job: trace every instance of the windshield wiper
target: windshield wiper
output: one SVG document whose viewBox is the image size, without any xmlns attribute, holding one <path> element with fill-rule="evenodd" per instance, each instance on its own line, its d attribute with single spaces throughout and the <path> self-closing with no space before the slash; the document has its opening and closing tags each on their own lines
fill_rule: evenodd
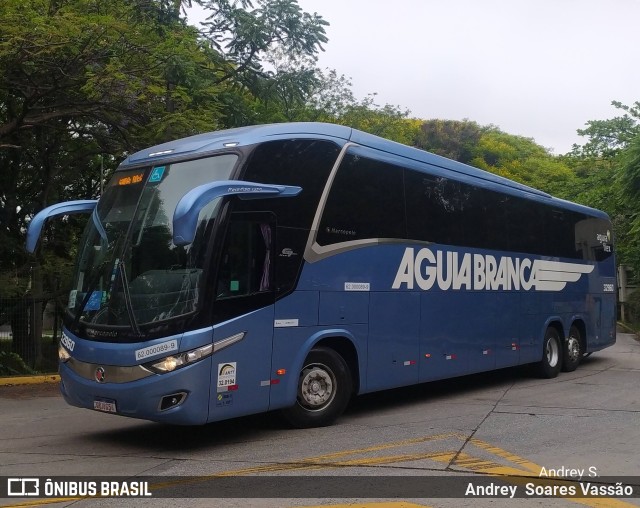
<svg viewBox="0 0 640 508">
<path fill-rule="evenodd" d="M 131 297 L 129 288 L 128 279 L 126 273 L 124 262 L 120 260 L 118 268 L 124 296 L 125 304 L 130 323 L 134 332 L 137 336 L 141 336 L 140 330 L 136 319 L 131 301 Z"/>
</svg>

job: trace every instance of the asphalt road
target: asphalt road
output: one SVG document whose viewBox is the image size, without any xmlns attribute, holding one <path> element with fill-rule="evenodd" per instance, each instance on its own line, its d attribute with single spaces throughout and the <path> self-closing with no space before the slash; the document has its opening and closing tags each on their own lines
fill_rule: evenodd
<svg viewBox="0 0 640 508">
<path fill-rule="evenodd" d="M 585 360 L 578 370 L 548 381 L 531 377 L 526 369 L 512 369 L 358 397 L 334 427 L 303 430 L 289 429 L 275 414 L 260 415 L 193 428 L 168 426 L 67 407 L 53 384 L 0 388 L 0 477 L 40 477 L 83 476 L 150 477 L 151 499 L 88 499 L 75 496 L 58 496 L 53 499 L 5 498 L 0 505 L 31 506 L 58 501 L 57 506 L 91 507 L 106 506 L 210 506 L 248 507 L 323 506 L 389 507 L 524 506 L 639 506 L 640 500 L 605 498 L 539 498 L 527 495 L 519 499 L 464 496 L 468 484 L 488 474 L 500 475 L 500 486 L 515 487 L 522 496 L 527 480 L 558 469 L 573 480 L 566 485 L 580 486 L 578 472 L 582 471 L 582 481 L 597 483 L 611 477 L 640 485 L 640 344 L 631 335 L 619 334 L 616 345 Z M 244 498 L 216 498 L 221 489 L 226 490 Z M 276 497 L 283 492 L 292 497 Z"/>
</svg>

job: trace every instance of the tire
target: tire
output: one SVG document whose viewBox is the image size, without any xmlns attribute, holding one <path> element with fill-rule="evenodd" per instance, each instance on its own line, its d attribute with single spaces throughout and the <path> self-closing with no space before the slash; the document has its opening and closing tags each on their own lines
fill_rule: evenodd
<svg viewBox="0 0 640 508">
<path fill-rule="evenodd" d="M 559 374 L 562 364 L 562 345 L 559 333 L 555 328 L 550 327 L 546 330 L 543 342 L 543 351 L 542 360 L 539 362 L 537 370 L 540 377 L 548 379 L 555 378 Z"/>
<path fill-rule="evenodd" d="M 562 359 L 562 370 L 565 372 L 573 372 L 579 365 L 584 354 L 582 339 L 579 329 L 573 324 L 570 329 L 569 335 L 564 342 L 564 345 Z"/>
<path fill-rule="evenodd" d="M 333 349 L 319 347 L 311 351 L 305 361 L 299 377 L 297 391 L 297 398 L 295 406 L 282 410 L 283 417 L 293 426 L 299 428 L 305 428 L 326 426 L 331 424 L 342 414 L 349 402 L 352 392 L 352 378 L 348 367 L 344 359 Z"/>
</svg>

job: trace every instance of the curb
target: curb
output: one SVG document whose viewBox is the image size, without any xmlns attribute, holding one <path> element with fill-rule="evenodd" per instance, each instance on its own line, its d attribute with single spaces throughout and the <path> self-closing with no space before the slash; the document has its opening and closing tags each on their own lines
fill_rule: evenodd
<svg viewBox="0 0 640 508">
<path fill-rule="evenodd" d="M 60 381 L 60 376 L 58 375 L 48 374 L 50 375 L 24 376 L 18 376 L 14 377 L 0 378 L 0 387 L 5 386 L 28 385 L 33 384 L 52 383 L 56 383 Z"/>
<path fill-rule="evenodd" d="M 640 334 L 635 330 L 629 326 L 622 322 L 618 321 L 617 326 L 618 328 L 623 330 L 623 333 L 633 334 L 635 340 L 640 341 Z"/>
</svg>

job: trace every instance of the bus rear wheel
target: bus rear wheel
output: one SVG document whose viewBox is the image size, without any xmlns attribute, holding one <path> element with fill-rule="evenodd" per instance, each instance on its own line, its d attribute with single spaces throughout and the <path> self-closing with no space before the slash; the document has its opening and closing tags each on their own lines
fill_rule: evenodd
<svg viewBox="0 0 640 508">
<path fill-rule="evenodd" d="M 572 372 L 577 368 L 581 361 L 583 354 L 583 348 L 581 335 L 579 329 L 573 324 L 570 329 L 569 335 L 565 342 L 562 361 L 562 370 L 566 372 Z"/>
<path fill-rule="evenodd" d="M 350 399 L 352 391 L 352 381 L 349 369 L 344 359 L 333 349 L 320 347 L 312 350 L 307 357 L 299 377 L 297 391 L 297 399 L 295 405 L 282 411 L 283 416 L 294 426 L 300 428 L 320 427 L 329 425 L 335 421 L 345 409 Z"/>
<path fill-rule="evenodd" d="M 543 352 L 542 359 L 538 365 L 538 373 L 540 377 L 549 379 L 557 377 L 560 371 L 562 364 L 562 349 L 560 336 L 555 327 L 548 327 L 545 333 L 543 344 Z"/>
</svg>

